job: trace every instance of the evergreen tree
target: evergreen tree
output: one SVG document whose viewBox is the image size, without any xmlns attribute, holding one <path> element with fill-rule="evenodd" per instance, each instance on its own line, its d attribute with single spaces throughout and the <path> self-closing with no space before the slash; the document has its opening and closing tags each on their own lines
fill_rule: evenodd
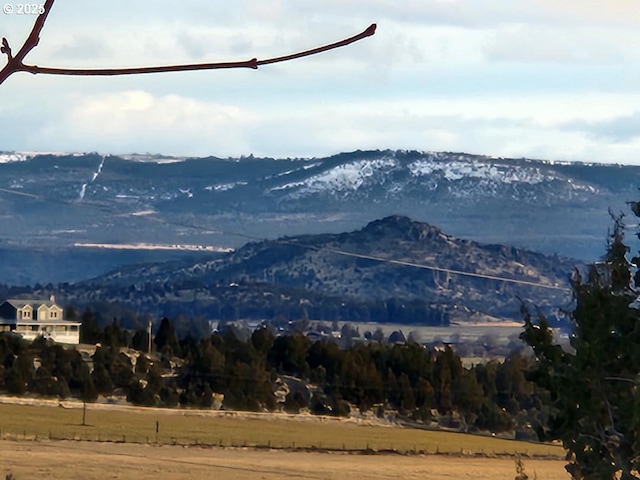
<svg viewBox="0 0 640 480">
<path fill-rule="evenodd" d="M 112 393 L 114 386 L 112 381 L 107 370 L 103 364 L 97 363 L 91 375 L 93 383 L 98 394 L 108 395 Z"/>
<path fill-rule="evenodd" d="M 257 352 L 261 354 L 266 354 L 270 350 L 273 345 L 275 338 L 273 334 L 266 325 L 261 325 L 252 333 L 251 337 L 251 341 L 252 345 Z"/>
<path fill-rule="evenodd" d="M 36 370 L 34 378 L 31 380 L 30 389 L 34 393 L 45 396 L 59 396 L 61 392 L 61 389 L 57 379 L 53 377 L 47 368 L 41 366 Z"/>
<path fill-rule="evenodd" d="M 126 388 L 131 383 L 134 376 L 133 367 L 130 359 L 126 354 L 121 352 L 113 356 L 113 360 L 111 364 L 108 368 L 111 380 L 112 380 L 115 388 Z"/>
<path fill-rule="evenodd" d="M 546 318 L 539 313 L 535 319 L 527 308 L 523 306 L 525 330 L 521 337 L 533 348 L 537 361 L 531 377 L 537 384 L 549 390 L 552 404 L 548 422 L 539 428 L 539 435 L 544 439 L 558 439 L 569 452 L 571 462 L 566 468 L 574 479 L 635 479 L 640 466 L 640 335 L 640 311 L 635 304 L 637 294 L 631 283 L 631 266 L 626 257 L 628 249 L 624 242 L 624 227 L 621 216 L 615 218 L 607 252 L 602 261 L 590 266 L 585 279 L 577 272 L 572 280 L 575 308 L 570 315 L 573 330 L 570 349 L 563 349 L 554 342 L 552 331 Z"/>
<path fill-rule="evenodd" d="M 131 347 L 136 350 L 140 351 L 147 352 L 149 345 L 149 337 L 148 333 L 146 329 L 139 328 L 135 332 L 132 338 Z"/>
<path fill-rule="evenodd" d="M 114 318 L 110 325 L 105 326 L 102 336 L 102 341 L 105 346 L 110 346 L 116 348 L 122 346 L 127 342 L 124 342 L 124 332 L 120 326 L 117 318 Z"/>
<path fill-rule="evenodd" d="M 81 320 L 80 335 L 80 342 L 88 344 L 95 344 L 101 341 L 101 334 L 100 330 L 97 325 L 95 320 L 95 316 L 92 310 L 88 306 L 84 312 L 83 312 Z"/>
<path fill-rule="evenodd" d="M 180 352 L 177 336 L 174 327 L 168 318 L 164 317 L 161 321 L 159 328 L 155 336 L 154 341 L 156 348 L 160 351 L 165 351 L 170 354 L 179 355 L 179 350 Z"/>
<path fill-rule="evenodd" d="M 408 377 L 406 373 L 402 373 L 399 378 L 398 382 L 399 386 L 400 400 L 400 411 L 404 413 L 412 411 L 415 409 L 415 396 Z"/>
<path fill-rule="evenodd" d="M 22 396 L 26 393 L 27 385 L 27 381 L 23 377 L 18 370 L 12 369 L 5 373 L 4 381 L 6 390 L 9 394 Z"/>
</svg>

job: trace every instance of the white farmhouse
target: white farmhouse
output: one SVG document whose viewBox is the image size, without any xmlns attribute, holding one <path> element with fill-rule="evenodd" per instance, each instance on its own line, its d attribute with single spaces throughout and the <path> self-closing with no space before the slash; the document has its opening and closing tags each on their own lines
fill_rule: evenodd
<svg viewBox="0 0 640 480">
<path fill-rule="evenodd" d="M 20 335 L 27 340 L 33 340 L 41 335 L 56 342 L 75 345 L 79 344 L 80 328 L 81 323 L 65 320 L 63 309 L 55 303 L 53 295 L 49 300 L 25 299 L 9 299 L 0 305 L 0 332 L 9 331 Z"/>
</svg>

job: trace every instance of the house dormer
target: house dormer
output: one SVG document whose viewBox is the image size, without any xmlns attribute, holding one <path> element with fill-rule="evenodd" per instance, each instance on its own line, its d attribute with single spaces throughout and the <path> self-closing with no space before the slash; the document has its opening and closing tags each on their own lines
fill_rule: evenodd
<svg viewBox="0 0 640 480">
<path fill-rule="evenodd" d="M 17 310 L 17 314 L 18 320 L 33 320 L 34 318 L 33 312 L 34 312 L 32 306 L 27 304 Z"/>
<path fill-rule="evenodd" d="M 63 309 L 58 306 L 54 304 L 48 308 L 48 318 L 51 320 L 62 320 L 63 318 Z"/>
</svg>

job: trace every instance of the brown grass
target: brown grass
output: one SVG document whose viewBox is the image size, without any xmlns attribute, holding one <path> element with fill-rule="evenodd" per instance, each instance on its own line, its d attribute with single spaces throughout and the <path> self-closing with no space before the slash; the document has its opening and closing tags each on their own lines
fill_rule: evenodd
<svg viewBox="0 0 640 480">
<path fill-rule="evenodd" d="M 364 424 L 327 417 L 184 410 L 152 409 L 95 404 L 87 404 L 86 426 L 82 425 L 82 403 L 64 403 L 75 408 L 6 404 L 0 404 L 0 432 L 3 439 L 68 439 L 146 443 L 230 446 L 257 446 L 277 448 L 309 448 L 343 450 L 390 450 L 411 452 L 500 455 L 550 456 L 561 458 L 564 451 L 558 446 L 513 441 L 503 439 L 447 432 L 412 429 L 379 424 Z M 160 430 L 156 436 L 156 424 Z"/>
<path fill-rule="evenodd" d="M 87 426 L 82 426 L 82 403 L 75 402 L 40 401 L 4 398 L 0 401 L 32 404 L 0 404 L 0 476 L 12 473 L 17 480 L 36 478 L 97 480 L 107 478 L 131 480 L 256 479 L 272 480 L 286 478 L 363 480 L 400 478 L 413 479 L 513 479 L 515 472 L 514 459 L 491 455 L 523 453 L 527 473 L 542 480 L 569 478 L 563 469 L 563 460 L 530 458 L 537 455 L 561 456 L 563 452 L 559 447 L 460 434 L 409 429 L 379 424 L 369 421 L 277 414 L 151 409 L 114 405 L 88 404 Z M 355 455 L 341 452 L 343 445 L 346 450 L 372 450 L 425 451 L 431 454 L 401 454 Z M 297 448 L 337 449 L 330 453 L 296 450 L 289 450 L 293 445 Z M 269 448 L 218 447 L 224 445 L 256 445 Z M 75 438 L 76 441 L 48 440 L 52 438 Z M 161 429 L 156 439 L 156 421 Z M 436 451 L 454 455 L 433 455 Z"/>
<path fill-rule="evenodd" d="M 357 480 L 410 479 L 449 480 L 453 479 L 510 480 L 515 477 L 514 459 L 460 458 L 441 455 L 413 456 L 327 454 L 319 453 L 265 450 L 209 448 L 85 442 L 13 441 L 0 441 L 0 476 L 12 472 L 17 480 L 44 478 L 51 480 L 97 480 L 108 479 L 131 480 L 195 480 L 199 479 L 246 480 L 252 479 L 275 480 L 290 478 L 303 479 Z M 554 460 L 525 459 L 525 468 L 531 479 L 535 473 L 539 480 L 570 479 L 563 469 L 564 461 Z"/>
</svg>

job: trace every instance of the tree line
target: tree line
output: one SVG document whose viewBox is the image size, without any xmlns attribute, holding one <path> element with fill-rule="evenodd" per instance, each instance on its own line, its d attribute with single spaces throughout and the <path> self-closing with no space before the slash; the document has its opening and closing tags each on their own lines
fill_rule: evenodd
<svg viewBox="0 0 640 480">
<path fill-rule="evenodd" d="M 211 408 L 217 392 L 223 396 L 222 408 L 272 411 L 281 409 L 290 412 L 308 409 L 315 414 L 348 415 L 352 408 L 382 414 L 390 409 L 409 421 L 426 422 L 445 415 L 460 428 L 466 430 L 505 431 L 542 421 L 545 414 L 545 392 L 525 378 L 531 360 L 518 353 L 513 353 L 502 362 L 495 361 L 465 369 L 460 358 L 449 346 L 436 350 L 413 343 L 391 344 L 372 341 L 343 348 L 331 340 L 311 341 L 303 334 L 275 335 L 268 325 L 259 326 L 246 340 L 239 339 L 231 327 L 199 339 L 189 335 L 179 338 L 171 321 L 164 317 L 152 339 L 153 353 L 147 354 L 149 340 L 147 330 L 126 331 L 115 321 L 100 329 L 92 321 L 92 313 L 85 310 L 81 336 L 100 342 L 91 357 L 41 338 L 29 344 L 12 334 L 0 334 L 0 390 L 16 395 L 32 394 L 64 398 L 75 397 L 94 402 L 100 396 L 122 394 L 133 404 L 153 406 Z M 137 349 L 122 349 L 123 344 Z"/>
</svg>

